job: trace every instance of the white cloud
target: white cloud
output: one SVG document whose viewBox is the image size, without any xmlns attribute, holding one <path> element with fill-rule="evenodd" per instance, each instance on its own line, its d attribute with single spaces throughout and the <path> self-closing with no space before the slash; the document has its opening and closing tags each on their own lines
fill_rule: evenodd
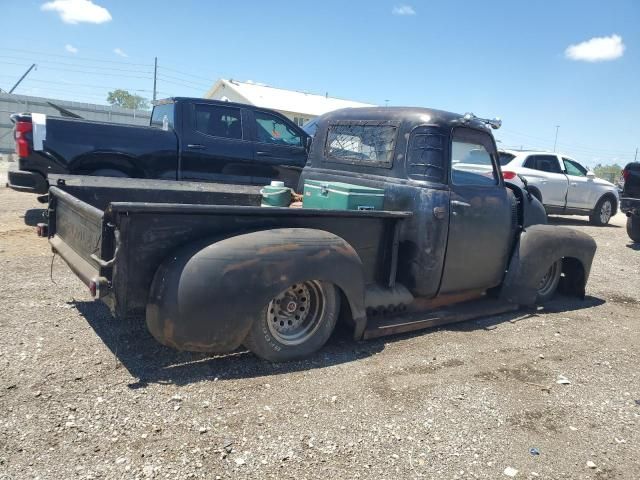
<svg viewBox="0 0 640 480">
<path fill-rule="evenodd" d="M 125 57 L 124 58 L 128 57 L 128 54 L 121 49 L 119 48 L 115 48 L 113 51 L 115 54 L 121 57 Z"/>
<path fill-rule="evenodd" d="M 71 24 L 76 24 L 85 22 L 98 24 L 111 21 L 112 17 L 109 11 L 105 8 L 95 4 L 90 0 L 54 0 L 45 3 L 41 6 L 41 10 L 46 11 L 53 11 L 58 13 L 63 22 Z"/>
<path fill-rule="evenodd" d="M 583 42 L 568 46 L 565 51 L 565 56 L 571 60 L 591 62 L 595 62 L 613 60 L 622 57 L 625 49 L 625 45 L 619 35 L 614 34 L 607 37 L 595 37 Z"/>
<path fill-rule="evenodd" d="M 393 15 L 404 16 L 409 16 L 416 15 L 416 12 L 412 6 L 404 4 L 396 6 L 392 9 L 392 13 Z"/>
<path fill-rule="evenodd" d="M 77 48 L 70 44 L 66 44 L 65 46 L 65 50 L 70 53 L 74 54 L 78 53 L 78 48 Z"/>
</svg>

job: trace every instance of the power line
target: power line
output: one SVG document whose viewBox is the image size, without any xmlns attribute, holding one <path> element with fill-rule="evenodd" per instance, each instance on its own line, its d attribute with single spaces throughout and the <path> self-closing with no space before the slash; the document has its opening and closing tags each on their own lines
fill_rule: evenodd
<svg viewBox="0 0 640 480">
<path fill-rule="evenodd" d="M 102 58 L 94 58 L 79 56 L 73 56 L 51 53 L 45 53 L 46 57 L 54 56 L 57 57 L 61 57 L 67 59 L 73 59 L 81 61 L 99 62 L 119 64 L 133 66 L 138 66 L 153 67 L 153 64 L 136 63 L 132 62 L 110 60 Z M 38 56 L 41 58 L 44 52 L 39 52 L 27 50 L 20 49 L 6 48 L 0 48 L 0 51 L 8 51 L 28 53 L 32 56 Z"/>
<path fill-rule="evenodd" d="M 77 64 L 46 60 L 36 60 L 37 64 L 41 66 L 48 64 L 58 65 L 65 66 L 69 66 L 77 68 L 97 68 L 94 66 Z M 145 70 L 132 70 L 129 68 L 115 68 L 110 66 L 106 66 L 103 68 L 107 68 L 111 71 L 114 71 L 136 73 L 144 73 L 151 74 L 151 71 Z M 23 60 L 19 57 L 10 56 L 4 55 L 0 55 L 0 58 L 6 58 L 14 60 Z"/>
<path fill-rule="evenodd" d="M 183 72 L 185 71 L 179 70 L 161 65 L 160 68 L 163 69 L 171 71 L 175 73 L 203 80 L 207 82 L 211 82 L 211 78 L 210 78 Z"/>
<path fill-rule="evenodd" d="M 25 83 L 32 82 L 42 83 L 46 84 L 63 85 L 67 86 L 71 88 L 76 87 L 84 87 L 106 89 L 113 89 L 122 88 L 122 86 L 115 86 L 97 85 L 81 83 L 58 81 L 52 80 L 32 79 L 28 78 L 24 80 Z M 126 89 L 131 91 L 151 93 L 151 90 L 143 89 Z M 15 76 L 4 74 L 0 74 L 0 77 L 11 78 L 15 78 Z"/>
<path fill-rule="evenodd" d="M 206 84 L 203 82 L 196 82 L 173 76 L 168 75 L 163 73 L 159 73 L 159 78 L 165 78 L 188 83 L 195 85 L 202 86 L 206 86 L 206 88 L 210 88 L 211 84 L 212 83 L 208 83 Z"/>
<path fill-rule="evenodd" d="M 606 149 L 602 149 L 574 144 L 563 142 L 557 142 L 558 146 L 574 150 L 579 150 L 589 154 L 602 155 L 622 156 L 632 154 L 629 152 L 614 152 Z M 504 129 L 504 132 L 509 134 L 544 142 L 546 144 L 551 144 L 551 139 L 536 136 L 514 131 L 508 129 Z"/>
<path fill-rule="evenodd" d="M 71 73 L 81 73 L 89 75 L 112 76 L 117 77 L 134 78 L 150 80 L 152 79 L 152 77 L 144 76 L 121 74 L 111 73 L 100 71 L 94 70 L 90 71 L 86 70 L 82 70 L 44 66 L 39 70 L 50 70 L 66 72 Z M 9 62 L 0 61 L 0 64 L 5 65 L 15 65 L 24 67 L 24 64 Z"/>
</svg>

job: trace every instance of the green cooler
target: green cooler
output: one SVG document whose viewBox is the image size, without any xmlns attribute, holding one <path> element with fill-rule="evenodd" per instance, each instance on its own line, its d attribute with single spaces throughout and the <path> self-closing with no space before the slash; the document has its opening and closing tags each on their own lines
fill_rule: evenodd
<svg viewBox="0 0 640 480">
<path fill-rule="evenodd" d="M 331 182 L 315 180 L 306 180 L 304 184 L 304 189 L 303 208 L 343 210 L 383 210 L 384 202 L 384 190 L 382 189 L 361 186 L 340 182 Z"/>
</svg>

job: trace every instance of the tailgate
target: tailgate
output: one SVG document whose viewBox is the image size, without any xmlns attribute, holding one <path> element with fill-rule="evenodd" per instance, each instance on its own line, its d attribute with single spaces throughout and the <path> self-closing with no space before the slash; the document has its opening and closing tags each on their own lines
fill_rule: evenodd
<svg viewBox="0 0 640 480">
<path fill-rule="evenodd" d="M 55 253 L 59 254 L 74 272 L 86 285 L 100 277 L 101 273 L 98 262 L 101 257 L 102 244 L 103 212 L 98 209 L 55 187 L 50 187 L 49 218 L 49 241 Z"/>
</svg>

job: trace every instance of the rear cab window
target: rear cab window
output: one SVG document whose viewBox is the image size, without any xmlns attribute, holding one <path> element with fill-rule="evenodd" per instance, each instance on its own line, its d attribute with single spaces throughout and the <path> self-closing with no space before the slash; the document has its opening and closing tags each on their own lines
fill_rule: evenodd
<svg viewBox="0 0 640 480">
<path fill-rule="evenodd" d="M 174 128 L 174 121 L 175 103 L 171 102 L 172 103 L 167 103 L 161 104 L 154 106 L 150 123 L 150 127 L 151 126 L 162 128 L 166 119 L 167 124 L 169 128 Z"/>
<path fill-rule="evenodd" d="M 357 165 L 388 168 L 392 168 L 398 127 L 388 122 L 370 121 L 358 121 L 356 122 L 334 122 L 329 125 L 326 140 L 325 149 L 326 157 L 329 161 Z"/>
</svg>

